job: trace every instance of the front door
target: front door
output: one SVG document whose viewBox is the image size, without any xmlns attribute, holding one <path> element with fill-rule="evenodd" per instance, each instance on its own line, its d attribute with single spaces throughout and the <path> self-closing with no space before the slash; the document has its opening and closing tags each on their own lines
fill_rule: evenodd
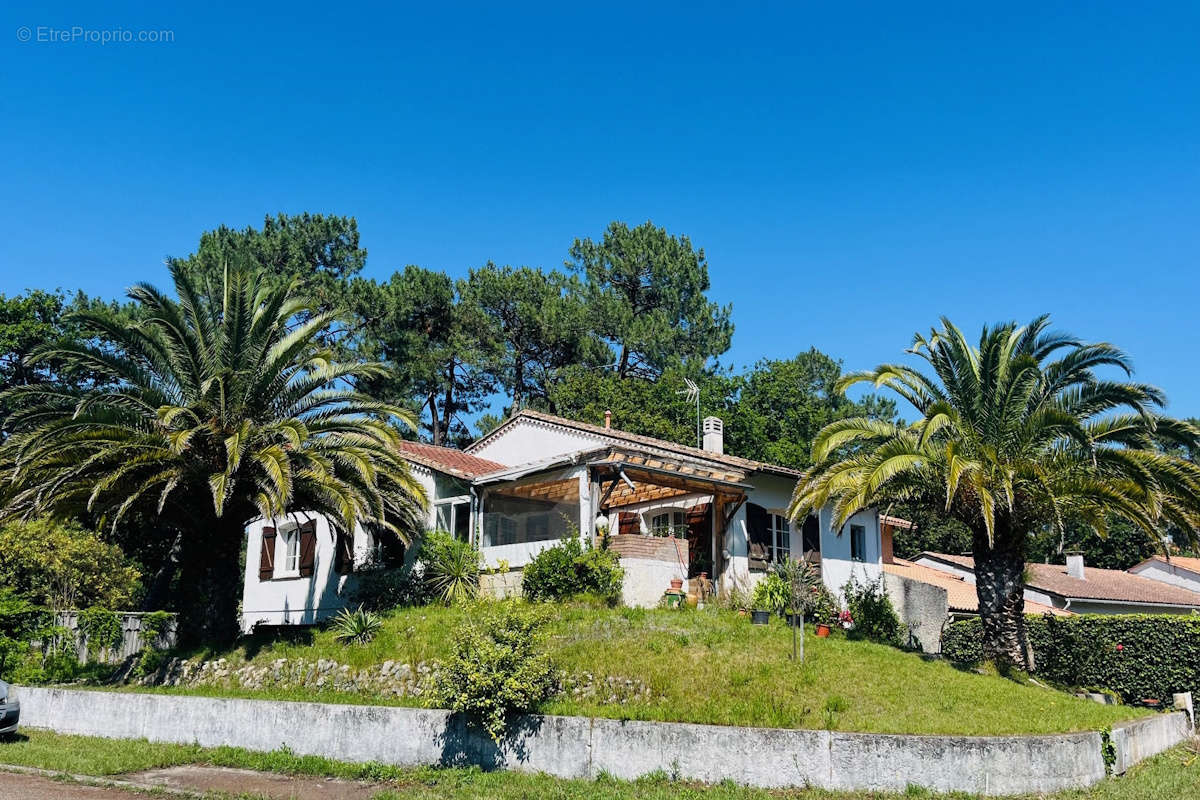
<svg viewBox="0 0 1200 800">
<path fill-rule="evenodd" d="M 689 548 L 689 561 L 688 578 L 696 577 L 702 572 L 707 573 L 711 579 L 713 573 L 712 554 L 712 503 L 705 503 L 691 507 L 687 513 L 688 540 Z"/>
</svg>

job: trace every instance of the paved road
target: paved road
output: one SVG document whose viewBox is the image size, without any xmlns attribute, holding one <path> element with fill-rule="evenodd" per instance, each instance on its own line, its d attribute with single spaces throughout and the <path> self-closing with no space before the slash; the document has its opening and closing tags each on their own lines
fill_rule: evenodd
<svg viewBox="0 0 1200 800">
<path fill-rule="evenodd" d="M 0 773 L 0 800 L 146 800 L 147 795 L 108 788 L 86 786 L 58 781 L 41 776 L 9 773 Z"/>
</svg>

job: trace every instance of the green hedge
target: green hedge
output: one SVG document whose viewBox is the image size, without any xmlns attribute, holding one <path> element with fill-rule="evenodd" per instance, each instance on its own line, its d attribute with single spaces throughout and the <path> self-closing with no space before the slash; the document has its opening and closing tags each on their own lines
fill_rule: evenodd
<svg viewBox="0 0 1200 800">
<path fill-rule="evenodd" d="M 1066 686 L 1113 690 L 1129 703 L 1153 697 L 1168 706 L 1175 692 L 1189 691 L 1200 698 L 1200 616 L 1150 615 L 1081 615 L 1069 617 L 1031 616 L 1026 617 L 1028 634 L 1034 652 L 1035 674 L 1049 681 Z M 981 660 L 981 624 L 977 618 L 948 625 L 942 636 L 942 655 L 953 662 L 973 664 Z"/>
</svg>

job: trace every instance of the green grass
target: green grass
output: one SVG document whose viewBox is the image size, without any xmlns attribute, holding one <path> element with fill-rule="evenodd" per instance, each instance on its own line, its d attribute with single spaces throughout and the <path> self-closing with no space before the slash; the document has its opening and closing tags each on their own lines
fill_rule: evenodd
<svg viewBox="0 0 1200 800">
<path fill-rule="evenodd" d="M 1006 677 L 961 670 L 941 661 L 878 644 L 835 636 L 821 640 L 808 631 L 804 664 L 791 661 L 791 631 L 783 623 L 755 627 L 735 613 L 711 608 L 699 611 L 609 609 L 577 604 L 556 606 L 545 643 L 558 666 L 570 674 L 629 680 L 650 687 L 651 698 L 628 697 L 612 701 L 604 695 L 589 699 L 563 695 L 545 705 L 545 713 L 631 719 L 872 732 L 971 735 L 1064 732 L 1097 729 L 1147 712 L 1127 707 L 1104 706 L 1034 684 L 1022 676 Z M 411 663 L 436 661 L 447 655 L 452 627 L 478 612 L 476 607 L 402 609 L 386 616 L 380 634 L 368 645 L 346 646 L 336 640 L 332 631 L 316 631 L 298 641 L 249 639 L 231 651 L 194 651 L 183 655 L 198 659 L 224 657 L 234 666 L 250 661 L 264 665 L 278 658 L 331 659 L 357 669 L 388 660 Z M 163 691 L 290 700 L 418 705 L 421 698 L 392 698 L 308 688 L 251 690 L 216 685 Z"/>
<path fill-rule="evenodd" d="M 332 777 L 386 784 L 375 800 L 442 800 L 542 798 L 573 800 L 764 800 L 769 798 L 803 800 L 893 800 L 936 796 L 916 789 L 902 794 L 862 792 L 829 792 L 817 790 L 769 791 L 726 785 L 706 786 L 672 781 L 661 775 L 630 782 L 604 778 L 593 780 L 565 780 L 539 775 L 460 769 L 405 769 L 379 764 L 351 764 L 281 751 L 258 753 L 235 748 L 213 748 L 61 735 L 40 731 L 28 731 L 9 741 L 0 740 L 0 764 L 20 765 L 79 775 L 107 776 L 183 764 L 203 764 L 309 776 Z M 1088 790 L 1059 793 L 1039 800 L 1149 800 L 1200 797 L 1200 757 L 1195 745 L 1177 747 L 1136 767 L 1123 777 L 1109 779 Z"/>
</svg>

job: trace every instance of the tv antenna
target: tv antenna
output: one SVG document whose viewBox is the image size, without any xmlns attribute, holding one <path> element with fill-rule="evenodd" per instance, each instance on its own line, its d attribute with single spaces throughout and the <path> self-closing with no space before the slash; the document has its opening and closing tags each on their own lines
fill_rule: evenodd
<svg viewBox="0 0 1200 800">
<path fill-rule="evenodd" d="M 694 401 L 696 406 L 696 419 L 697 449 L 702 448 L 701 420 L 700 401 L 700 390 L 697 384 L 689 378 L 684 378 L 686 389 L 675 392 L 678 395 L 686 395 L 686 398 L 689 402 Z"/>
</svg>

